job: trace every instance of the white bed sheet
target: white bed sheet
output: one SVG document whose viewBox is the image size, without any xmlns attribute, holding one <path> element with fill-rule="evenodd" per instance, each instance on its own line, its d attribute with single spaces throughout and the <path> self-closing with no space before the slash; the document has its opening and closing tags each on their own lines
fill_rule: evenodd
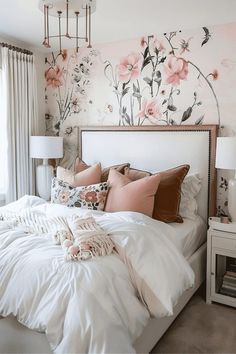
<svg viewBox="0 0 236 354">
<path fill-rule="evenodd" d="M 19 322 L 31 329 L 46 333 L 51 349 L 57 354 L 82 352 L 105 353 L 134 353 L 133 344 L 149 321 L 149 312 L 137 298 L 137 290 L 146 304 L 150 303 L 150 311 L 156 317 L 171 315 L 180 296 L 194 284 L 194 274 L 188 263 L 166 235 L 177 233 L 170 226 L 152 219 L 142 214 L 129 212 L 109 213 L 89 211 L 110 236 L 118 249 L 120 256 L 116 254 L 83 262 L 65 262 L 63 250 L 52 242 L 52 233 L 31 232 L 23 226 L 15 224 L 15 220 L 0 221 L 0 314 L 4 317 L 11 315 L 17 317 Z M 21 213 L 25 218 L 25 212 L 47 218 L 62 216 L 68 218 L 75 214 L 82 216 L 88 215 L 88 211 L 77 208 L 68 208 L 61 205 L 45 203 L 41 198 L 27 196 L 1 209 L 0 213 Z M 131 281 L 136 273 L 141 277 L 141 287 L 134 288 Z M 154 295 L 147 297 L 143 279 Z M 125 264 L 120 257 L 124 257 Z"/>
<path fill-rule="evenodd" d="M 198 248 L 206 241 L 207 237 L 207 226 L 203 219 L 199 216 L 196 216 L 196 220 L 192 220 L 185 218 L 183 223 L 174 223 L 168 224 L 175 230 L 175 234 L 171 233 L 168 234 L 168 238 L 172 241 L 185 258 L 189 259 Z"/>
</svg>

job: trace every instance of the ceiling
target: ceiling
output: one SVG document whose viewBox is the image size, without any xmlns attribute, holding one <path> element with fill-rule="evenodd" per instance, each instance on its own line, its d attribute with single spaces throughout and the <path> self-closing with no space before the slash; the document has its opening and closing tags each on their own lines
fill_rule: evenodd
<svg viewBox="0 0 236 354">
<path fill-rule="evenodd" d="M 173 30 L 193 28 L 205 25 L 210 25 L 231 22 L 236 22 L 236 0 L 170 0 L 166 1 L 160 0 L 97 0 L 97 10 L 92 16 L 93 33 L 92 38 L 93 43 L 101 43 L 117 41 L 139 37 L 143 35 Z M 38 8 L 38 0 L 8 0 L 1 6 L 0 15 L 0 36 L 10 39 L 14 39 L 22 42 L 29 47 L 35 47 L 42 51 L 47 52 L 45 48 L 41 46 L 43 31 L 43 15 Z M 51 33 L 57 31 L 58 25 L 55 18 L 51 18 L 52 22 Z M 66 47 L 73 47 L 74 44 L 69 40 L 63 44 Z M 57 49 L 58 46 L 56 42 L 52 49 Z"/>
</svg>

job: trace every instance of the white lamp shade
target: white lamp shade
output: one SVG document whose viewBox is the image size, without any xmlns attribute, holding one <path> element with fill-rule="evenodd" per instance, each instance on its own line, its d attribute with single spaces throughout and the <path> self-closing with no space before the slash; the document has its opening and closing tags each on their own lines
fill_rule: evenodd
<svg viewBox="0 0 236 354">
<path fill-rule="evenodd" d="M 55 158 L 59 158 L 63 157 L 63 138 L 61 137 L 37 136 L 31 136 L 30 139 L 30 157 L 33 158 L 46 159 Z"/>
<path fill-rule="evenodd" d="M 221 138 L 217 138 L 216 161 L 216 168 L 225 169 L 229 169 L 236 170 L 236 137 L 219 137 Z"/>
</svg>

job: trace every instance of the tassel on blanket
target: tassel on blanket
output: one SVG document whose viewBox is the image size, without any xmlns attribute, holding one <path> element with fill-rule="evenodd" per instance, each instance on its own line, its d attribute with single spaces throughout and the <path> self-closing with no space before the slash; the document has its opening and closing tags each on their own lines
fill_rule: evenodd
<svg viewBox="0 0 236 354">
<path fill-rule="evenodd" d="M 69 231 L 70 230 L 63 229 L 59 229 L 61 230 L 57 230 L 53 235 L 53 239 L 55 244 L 58 245 L 63 245 L 64 241 L 66 240 L 70 241 L 70 240 L 72 241 L 73 240 L 73 236 L 72 235 Z"/>
<path fill-rule="evenodd" d="M 29 234 L 33 234 L 51 233 L 54 243 L 58 245 L 61 245 L 65 252 L 65 256 L 66 260 L 85 260 L 94 257 L 109 255 L 113 252 L 114 245 L 111 239 L 102 228 L 98 225 L 93 217 L 82 218 L 77 216 L 76 215 L 68 218 L 64 217 L 57 217 L 47 218 L 44 213 L 32 211 L 30 209 L 26 209 L 20 214 L 8 212 L 0 215 L 0 220 L 4 225 L 8 225 L 10 228 L 17 227 L 23 227 Z"/>
<path fill-rule="evenodd" d="M 93 217 L 90 217 L 85 219 L 75 216 L 67 220 L 71 231 L 74 237 L 74 241 L 73 244 L 67 241 L 64 242 L 62 246 L 66 248 L 67 254 L 66 259 L 71 260 L 84 260 L 89 258 L 94 257 L 109 255 L 113 252 L 114 245 L 111 239 L 99 225 L 98 225 Z"/>
</svg>

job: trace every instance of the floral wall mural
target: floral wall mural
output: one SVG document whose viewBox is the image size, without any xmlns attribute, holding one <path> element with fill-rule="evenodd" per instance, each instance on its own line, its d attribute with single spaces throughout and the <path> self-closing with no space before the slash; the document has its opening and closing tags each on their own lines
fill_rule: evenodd
<svg viewBox="0 0 236 354">
<path fill-rule="evenodd" d="M 180 31 L 148 36 L 132 40 L 88 48 L 81 48 L 77 54 L 72 50 L 63 50 L 61 54 L 53 53 L 46 58 L 45 78 L 46 82 L 46 126 L 48 135 L 63 135 L 65 139 L 65 157 L 63 163 L 69 166 L 72 162 L 76 153 L 77 126 L 88 125 L 123 125 L 127 126 L 160 124 L 164 125 L 189 124 L 218 124 L 226 128 L 221 128 L 220 135 L 234 135 L 236 112 L 235 96 L 236 78 L 236 23 L 225 25 L 206 27 L 184 32 Z M 228 175 L 222 172 L 219 177 L 219 199 L 218 208 L 222 213 L 226 210 L 225 192 L 227 188 Z"/>
</svg>

